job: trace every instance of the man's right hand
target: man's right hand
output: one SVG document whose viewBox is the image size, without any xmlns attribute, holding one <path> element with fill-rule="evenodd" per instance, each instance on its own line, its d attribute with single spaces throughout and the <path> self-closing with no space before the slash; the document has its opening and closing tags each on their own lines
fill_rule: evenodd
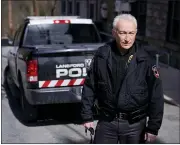
<svg viewBox="0 0 180 145">
<path fill-rule="evenodd" d="M 92 127 L 93 129 L 94 123 L 92 122 L 86 122 L 88 123 L 84 123 L 83 126 L 88 129 Z"/>
</svg>

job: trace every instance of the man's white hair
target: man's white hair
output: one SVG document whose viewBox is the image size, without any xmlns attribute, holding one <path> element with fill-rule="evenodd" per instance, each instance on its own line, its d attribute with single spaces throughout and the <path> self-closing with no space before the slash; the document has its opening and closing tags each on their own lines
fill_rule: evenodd
<svg viewBox="0 0 180 145">
<path fill-rule="evenodd" d="M 113 28 L 115 28 L 117 24 L 120 20 L 125 20 L 132 21 L 135 25 L 137 29 L 137 21 L 135 17 L 130 14 L 121 14 L 117 16 L 114 18 L 113 24 Z"/>
</svg>

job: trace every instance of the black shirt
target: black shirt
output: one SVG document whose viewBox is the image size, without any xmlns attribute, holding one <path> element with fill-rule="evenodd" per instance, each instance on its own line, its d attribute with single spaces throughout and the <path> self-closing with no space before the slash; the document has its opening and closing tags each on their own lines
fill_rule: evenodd
<svg viewBox="0 0 180 145">
<path fill-rule="evenodd" d="M 113 85 L 113 93 L 117 99 L 118 95 L 119 97 L 119 92 L 123 81 L 126 75 L 127 70 L 128 66 L 128 60 L 130 56 L 134 54 L 135 50 L 134 46 L 133 46 L 123 54 L 121 53 L 119 48 L 118 48 L 116 43 L 115 40 L 112 48 L 112 70 L 113 82 L 112 87 Z"/>
</svg>

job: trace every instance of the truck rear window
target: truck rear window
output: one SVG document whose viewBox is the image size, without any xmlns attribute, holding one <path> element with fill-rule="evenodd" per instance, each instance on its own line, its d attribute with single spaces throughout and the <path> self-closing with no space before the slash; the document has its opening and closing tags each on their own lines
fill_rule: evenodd
<svg viewBox="0 0 180 145">
<path fill-rule="evenodd" d="M 30 25 L 27 27 L 27 31 L 24 42 L 24 45 L 40 45 L 63 44 L 82 43 L 99 43 L 100 41 L 100 39 L 98 33 L 93 24 L 43 24 L 39 25 Z"/>
</svg>

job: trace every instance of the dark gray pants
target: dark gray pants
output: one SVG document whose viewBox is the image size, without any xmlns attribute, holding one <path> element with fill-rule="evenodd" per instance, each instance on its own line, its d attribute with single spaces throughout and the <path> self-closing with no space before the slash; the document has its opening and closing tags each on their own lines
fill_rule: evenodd
<svg viewBox="0 0 180 145">
<path fill-rule="evenodd" d="M 109 121 L 100 120 L 97 125 L 96 128 L 94 140 L 94 144 L 115 144 L 119 143 L 124 144 L 136 144 L 140 143 L 140 141 L 143 135 L 143 131 L 145 127 L 146 123 L 146 119 L 143 119 L 138 122 L 133 124 L 129 124 L 128 120 L 116 119 L 114 120 L 109 122 Z"/>
</svg>

